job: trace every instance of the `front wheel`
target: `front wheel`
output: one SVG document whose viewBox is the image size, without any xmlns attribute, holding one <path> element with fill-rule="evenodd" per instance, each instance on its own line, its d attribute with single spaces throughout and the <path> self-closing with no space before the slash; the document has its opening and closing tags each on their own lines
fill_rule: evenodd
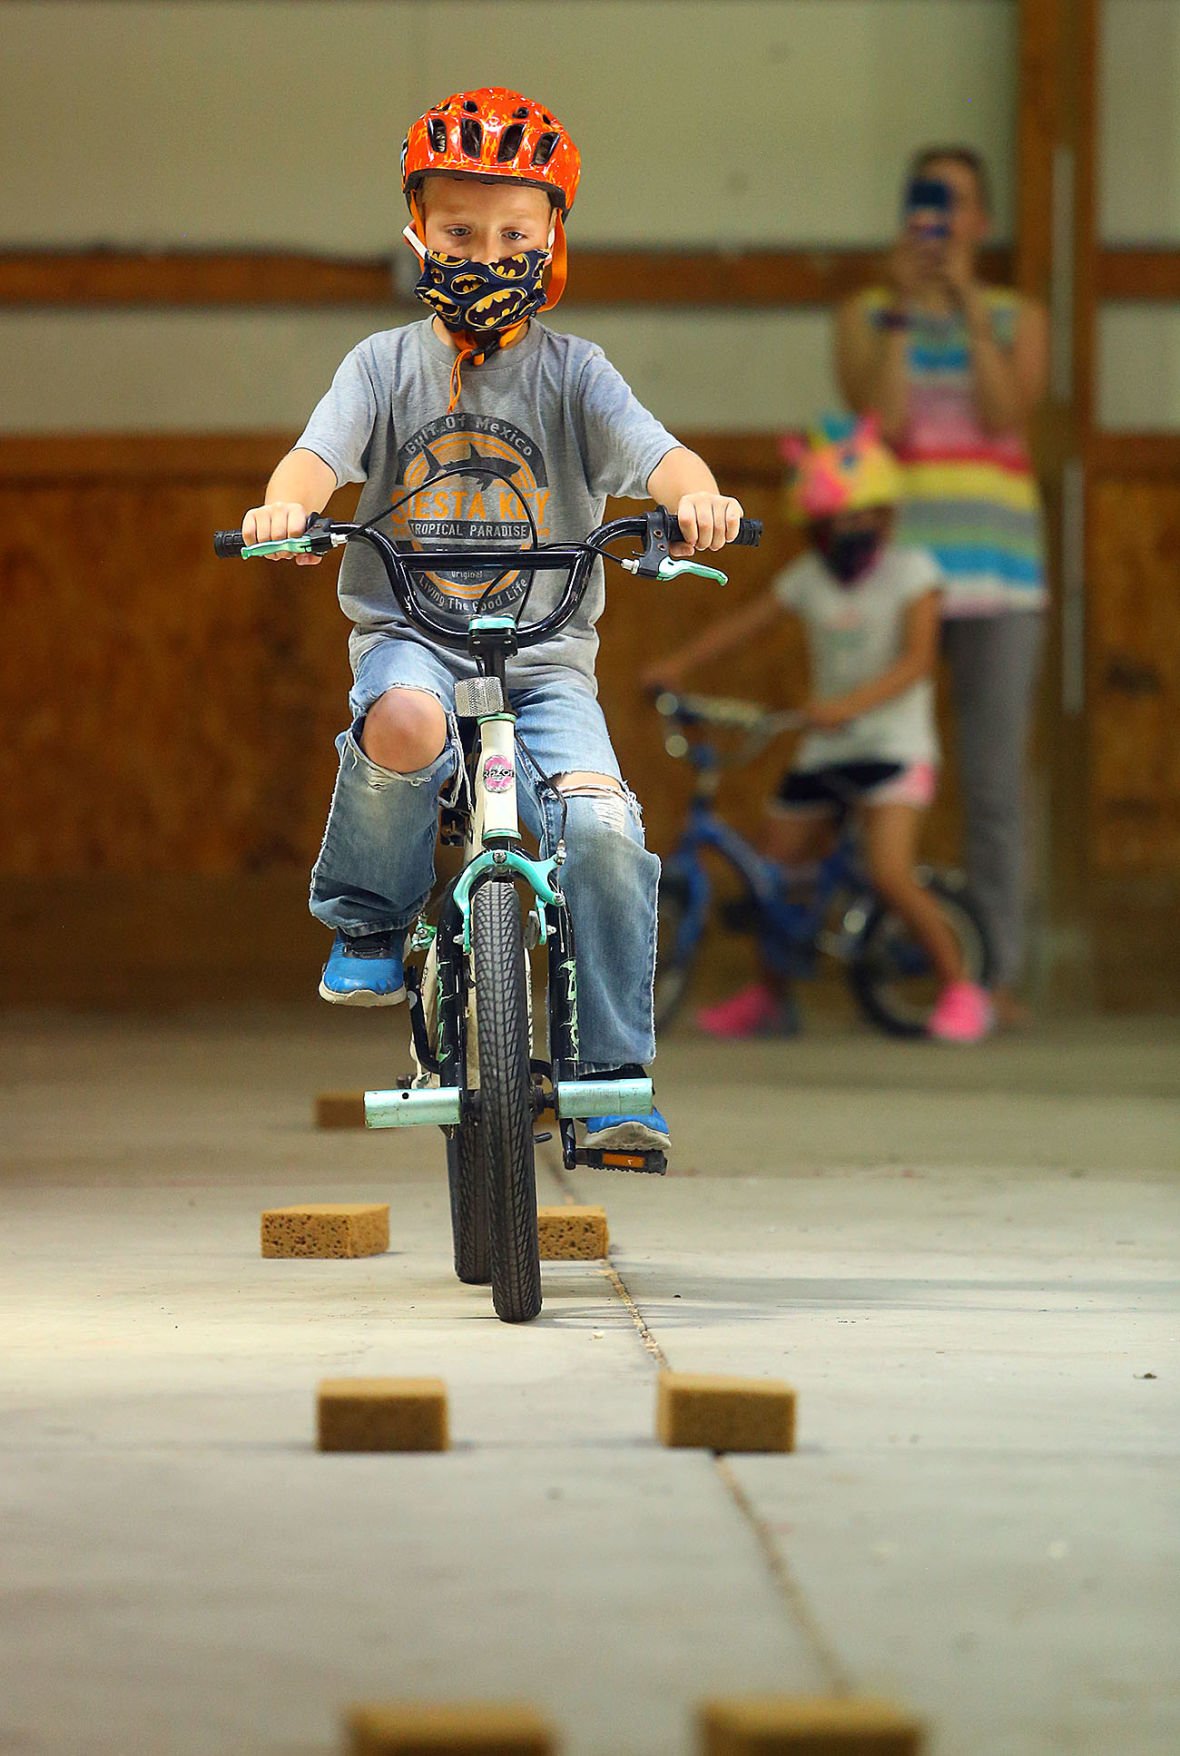
<svg viewBox="0 0 1180 1756">
<path fill-rule="evenodd" d="M 848 970 L 848 981 L 864 1013 L 877 1026 L 892 1035 L 911 1038 L 924 1036 L 941 986 L 925 952 L 899 917 L 878 901 L 873 903 Z M 952 873 L 931 872 L 923 874 L 923 886 L 938 899 L 945 919 L 954 934 L 963 959 L 965 979 L 986 986 L 992 971 L 992 953 L 983 919 L 963 880 Z"/>
<path fill-rule="evenodd" d="M 492 1296 L 497 1315 L 506 1322 L 525 1322 L 538 1315 L 542 1302 L 536 1199 L 526 957 L 518 896 L 512 884 L 492 879 L 476 889 L 472 901 L 471 926 L 480 1087 L 479 1137 L 482 1144 L 487 1196 Z"/>
</svg>

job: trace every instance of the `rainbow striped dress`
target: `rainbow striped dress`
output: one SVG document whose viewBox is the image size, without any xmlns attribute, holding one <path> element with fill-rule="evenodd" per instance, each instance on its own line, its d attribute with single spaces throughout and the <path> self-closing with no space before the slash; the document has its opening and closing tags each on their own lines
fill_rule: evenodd
<svg viewBox="0 0 1180 1756">
<path fill-rule="evenodd" d="M 1040 496 L 1027 447 L 1019 435 L 989 435 L 978 422 L 973 402 L 969 345 L 964 317 L 958 314 L 944 318 L 919 315 L 909 333 L 909 426 L 895 449 L 904 468 L 905 493 L 894 541 L 933 552 L 948 582 L 943 607 L 945 616 L 984 615 L 1000 611 L 1042 608 L 1047 598 Z M 1004 348 L 1012 345 L 1020 296 L 1009 289 L 989 288 L 985 291 L 996 341 Z M 891 303 L 890 293 L 881 288 L 865 295 L 866 317 Z"/>
</svg>

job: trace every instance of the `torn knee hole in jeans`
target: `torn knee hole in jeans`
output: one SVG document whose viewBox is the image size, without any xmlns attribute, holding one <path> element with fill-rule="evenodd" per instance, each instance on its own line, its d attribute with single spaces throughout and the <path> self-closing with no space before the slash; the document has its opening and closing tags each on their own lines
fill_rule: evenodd
<svg viewBox="0 0 1180 1756">
<path fill-rule="evenodd" d="M 434 783 L 442 774 L 444 790 L 450 773 L 448 757 L 460 771 L 451 781 L 451 794 L 444 796 L 443 803 L 455 804 L 464 786 L 465 778 L 457 721 L 453 714 L 447 714 L 447 736 L 442 748 L 430 762 L 415 770 L 404 771 L 387 769 L 370 755 L 363 745 L 363 733 L 367 715 L 360 716 L 344 735 L 344 752 L 350 759 L 352 768 L 360 771 L 363 781 L 371 791 L 382 792 L 400 784 L 415 789 Z"/>
<path fill-rule="evenodd" d="M 558 790 L 566 800 L 585 798 L 592 801 L 595 814 L 606 827 L 625 835 L 629 811 L 637 827 L 641 822 L 641 812 L 634 794 L 619 783 L 604 779 L 600 781 L 587 780 L 566 784 L 564 777 L 558 777 L 556 784 Z"/>
</svg>

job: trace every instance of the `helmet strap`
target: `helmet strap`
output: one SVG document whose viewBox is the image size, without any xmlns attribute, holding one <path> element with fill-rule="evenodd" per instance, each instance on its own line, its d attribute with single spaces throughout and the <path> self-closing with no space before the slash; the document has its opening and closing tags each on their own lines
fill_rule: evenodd
<svg viewBox="0 0 1180 1756">
<path fill-rule="evenodd" d="M 559 211 L 555 215 L 551 248 L 551 260 L 546 301 L 541 308 L 542 312 L 550 310 L 559 302 L 566 287 L 568 264 L 568 256 L 563 217 Z"/>
<path fill-rule="evenodd" d="M 447 413 L 452 413 L 457 406 L 462 390 L 462 370 L 465 365 L 480 366 L 493 354 L 513 345 L 526 330 L 531 319 L 527 318 L 500 334 L 477 338 L 464 330 L 456 331 L 446 330 L 446 334 L 456 351 L 450 374 L 450 396 Z"/>
</svg>

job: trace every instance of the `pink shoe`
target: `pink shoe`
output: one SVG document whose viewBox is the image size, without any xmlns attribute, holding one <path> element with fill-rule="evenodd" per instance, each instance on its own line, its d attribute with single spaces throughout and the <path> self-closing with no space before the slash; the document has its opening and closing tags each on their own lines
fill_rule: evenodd
<svg viewBox="0 0 1180 1756">
<path fill-rule="evenodd" d="M 764 1035 L 792 1035 L 799 1029 L 798 1015 L 792 1003 L 778 998 L 762 983 L 754 983 L 716 1005 L 698 1010 L 695 1016 L 696 1025 L 709 1035 L 724 1039 L 741 1039 Z"/>
<path fill-rule="evenodd" d="M 928 1021 L 927 1032 L 935 1040 L 955 1044 L 975 1044 L 991 1033 L 995 1023 L 994 1009 L 987 991 L 976 984 L 965 980 L 950 983 L 944 988 Z"/>
</svg>

